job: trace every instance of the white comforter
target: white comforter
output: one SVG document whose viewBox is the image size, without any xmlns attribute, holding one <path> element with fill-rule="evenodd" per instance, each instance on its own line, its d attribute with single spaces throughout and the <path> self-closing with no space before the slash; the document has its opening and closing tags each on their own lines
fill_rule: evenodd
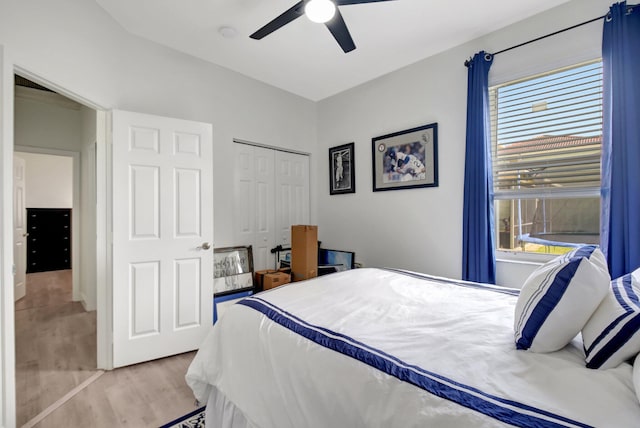
<svg viewBox="0 0 640 428">
<path fill-rule="evenodd" d="M 559 352 L 539 354 L 516 350 L 513 341 L 513 314 L 517 291 L 497 287 L 488 287 L 407 273 L 376 269 L 357 269 L 288 285 L 256 295 L 230 307 L 212 330 L 189 368 L 187 380 L 199 401 L 206 402 L 211 390 L 215 390 L 241 411 L 252 426 L 265 428 L 342 427 L 421 427 L 548 426 L 640 427 L 640 405 L 634 391 L 631 366 L 627 364 L 608 370 L 585 369 L 583 352 L 578 340 Z"/>
</svg>

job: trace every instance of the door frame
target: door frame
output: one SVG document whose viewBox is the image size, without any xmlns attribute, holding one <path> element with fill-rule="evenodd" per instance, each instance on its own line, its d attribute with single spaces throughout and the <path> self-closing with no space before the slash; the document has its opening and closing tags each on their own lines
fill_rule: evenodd
<svg viewBox="0 0 640 428">
<path fill-rule="evenodd" d="M 2 239 L 0 243 L 0 275 L 2 287 L 0 287 L 0 340 L 0 394 L 2 401 L 0 408 L 0 426 L 7 427 L 16 426 L 15 373 L 15 342 L 13 268 L 13 239 Z M 0 199 L 2 206 L 0 213 L 0 229 L 4 237 L 13 236 L 13 133 L 14 127 L 13 114 L 14 90 L 13 65 L 4 46 L 0 45 L 0 154 Z"/>
<path fill-rule="evenodd" d="M 96 257 L 96 301 L 97 369 L 113 369 L 112 358 L 112 321 L 111 274 L 111 242 L 110 238 L 112 210 L 111 199 L 111 150 L 108 144 L 110 140 L 110 122 L 107 108 L 48 80 L 26 69 L 15 64 L 10 64 L 12 71 L 10 82 L 13 98 L 13 74 L 19 74 L 36 83 L 52 90 L 61 95 L 96 111 Z M 11 142 L 13 143 L 13 128 Z M 13 306 L 11 310 L 13 318 Z"/>
<path fill-rule="evenodd" d="M 72 158 L 72 168 L 73 172 L 72 189 L 72 250 L 72 301 L 78 301 L 81 299 L 80 294 L 80 272 L 82 268 L 80 250 L 80 221 L 82 214 L 80 200 L 80 152 L 55 149 L 26 146 L 20 146 L 14 145 L 14 152 L 28 153 L 61 156 Z"/>
<path fill-rule="evenodd" d="M 106 108 L 47 80 L 15 64 L 6 48 L 0 44 L 0 154 L 0 201 L 2 205 L 0 212 L 0 229 L 5 236 L 11 236 L 13 225 L 13 163 L 14 141 L 14 74 L 19 74 L 64 96 L 95 110 L 97 114 L 96 133 L 96 233 L 97 258 L 96 262 L 97 344 L 97 368 L 112 369 L 111 342 L 112 338 L 111 325 L 112 316 L 111 283 L 111 243 L 108 239 L 110 231 L 111 211 L 111 178 L 110 167 L 111 163 L 110 150 L 108 146 L 109 121 L 106 112 Z M 16 426 L 15 378 L 15 336 L 13 287 L 1 286 L 0 291 L 0 373 L 0 427 Z M 13 240 L 0 240 L 0 279 L 2 284 L 13 284 Z"/>
</svg>

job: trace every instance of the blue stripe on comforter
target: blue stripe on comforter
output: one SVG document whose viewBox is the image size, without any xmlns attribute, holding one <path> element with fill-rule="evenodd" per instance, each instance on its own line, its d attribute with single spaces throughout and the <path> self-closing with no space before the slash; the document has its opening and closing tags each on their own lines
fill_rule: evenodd
<svg viewBox="0 0 640 428">
<path fill-rule="evenodd" d="M 420 279 L 425 279 L 432 281 L 469 288 L 480 289 L 505 294 L 517 296 L 521 293 L 519 289 L 508 288 L 500 286 L 460 280 L 456 280 L 438 277 L 426 274 L 390 268 L 384 268 L 383 270 L 405 275 Z"/>
<path fill-rule="evenodd" d="M 345 335 L 308 323 L 292 314 L 258 297 L 249 297 L 237 303 L 251 308 L 263 314 L 276 323 L 322 346 L 360 361 L 401 380 L 412 384 L 428 392 L 509 424 L 520 427 L 564 427 L 569 426 L 588 427 L 588 425 L 524 404 L 498 397 L 413 365 L 406 363 L 394 356 L 369 346 Z"/>
</svg>

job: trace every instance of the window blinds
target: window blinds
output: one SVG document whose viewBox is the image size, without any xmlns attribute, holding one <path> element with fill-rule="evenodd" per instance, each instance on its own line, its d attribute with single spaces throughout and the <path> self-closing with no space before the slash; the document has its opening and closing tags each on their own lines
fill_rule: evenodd
<svg viewBox="0 0 640 428">
<path fill-rule="evenodd" d="M 529 79 L 492 87 L 490 91 L 490 100 L 494 177 L 494 190 L 496 199 L 552 197 L 595 196 L 599 194 L 602 127 L 602 62 L 598 62 L 553 72 Z"/>
</svg>

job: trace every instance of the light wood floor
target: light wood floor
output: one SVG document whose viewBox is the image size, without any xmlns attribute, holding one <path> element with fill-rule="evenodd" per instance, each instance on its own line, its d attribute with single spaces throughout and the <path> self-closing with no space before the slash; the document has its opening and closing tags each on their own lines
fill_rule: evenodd
<svg viewBox="0 0 640 428">
<path fill-rule="evenodd" d="M 96 366 L 96 312 L 85 312 L 80 303 L 71 301 L 71 270 L 27 274 L 27 295 L 15 304 L 16 340 L 16 394 L 18 427 L 25 424 L 77 386 L 97 373 Z M 51 427 L 157 427 L 195 409 L 193 395 L 183 379 L 194 353 L 185 354 L 106 372 L 35 426 L 40 428 Z"/>
</svg>

